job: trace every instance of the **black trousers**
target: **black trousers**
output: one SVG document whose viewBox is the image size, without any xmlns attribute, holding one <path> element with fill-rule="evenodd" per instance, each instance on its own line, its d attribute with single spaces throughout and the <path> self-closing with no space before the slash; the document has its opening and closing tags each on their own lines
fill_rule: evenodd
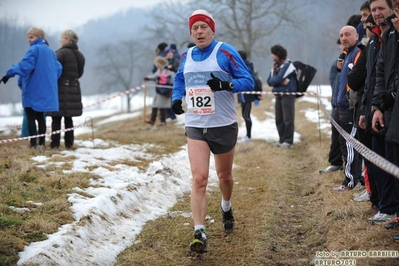
<svg viewBox="0 0 399 266">
<path fill-rule="evenodd" d="M 330 165 L 338 166 L 342 166 L 343 165 L 343 161 L 339 137 L 340 139 L 340 134 L 334 126 L 332 126 L 331 141 L 330 148 L 328 156 L 328 160 Z M 339 121 L 339 112 L 335 109 L 334 108 L 331 115 L 334 121 Z"/>
<path fill-rule="evenodd" d="M 295 99 L 296 99 L 295 95 L 284 95 L 282 96 L 277 96 L 275 103 L 275 121 L 277 129 L 279 136 L 279 142 L 281 143 L 285 142 L 293 145 L 294 137 L 294 132 L 295 110 Z"/>
<path fill-rule="evenodd" d="M 158 111 L 158 109 L 159 109 L 160 113 L 160 119 L 161 123 L 165 123 L 166 122 L 167 108 L 157 108 L 152 108 L 151 116 L 150 120 L 152 123 L 153 124 L 155 123 Z"/>
<path fill-rule="evenodd" d="M 344 174 L 345 172 L 345 178 L 342 184 L 346 186 L 350 185 L 355 186 L 357 182 L 361 182 L 362 174 L 362 161 L 360 158 L 359 154 L 350 143 L 347 142 L 341 134 L 340 136 L 340 142 L 341 150 L 345 163 Z M 354 118 L 353 117 L 353 111 L 351 110 L 338 109 L 339 117 L 339 121 L 337 121 L 340 126 L 344 130 L 354 138 L 357 138 L 357 129 L 353 125 Z"/>
<path fill-rule="evenodd" d="M 67 148 L 72 148 L 74 141 L 74 132 L 75 131 L 71 130 L 70 131 L 66 131 L 64 136 L 65 146 Z M 62 117 L 57 116 L 53 116 L 52 119 L 52 131 L 56 131 L 61 129 L 61 123 Z M 53 148 L 58 148 L 60 145 L 60 133 L 56 134 L 51 135 L 51 142 L 50 147 Z M 73 122 L 72 117 L 64 117 L 64 123 L 65 129 L 73 128 Z"/>
<path fill-rule="evenodd" d="M 252 102 L 244 102 L 246 103 L 241 103 L 242 115 L 242 116 L 244 120 L 245 121 L 247 134 L 245 135 L 249 138 L 251 138 L 251 134 L 252 122 L 250 115 L 251 112 Z"/>
<path fill-rule="evenodd" d="M 371 192 L 370 201 L 371 201 L 373 205 L 378 206 L 379 199 L 377 186 L 376 183 L 376 178 L 379 174 L 378 170 L 379 170 L 377 166 L 376 166 L 368 160 L 364 158 L 361 156 L 367 169 L 367 173 Z M 358 128 L 358 140 L 368 148 L 372 151 L 372 135 L 370 134 L 366 134 L 364 129 Z"/>
<path fill-rule="evenodd" d="M 29 107 L 25 108 L 24 107 L 27 118 L 29 136 L 33 136 L 37 135 L 38 131 L 40 135 L 46 133 L 46 124 L 44 114 L 43 112 L 37 112 L 32 109 L 32 108 Z M 30 147 L 34 148 L 35 147 L 37 146 L 37 138 L 31 138 L 30 141 Z M 39 137 L 39 145 L 45 145 L 45 136 L 41 137 Z M 39 130 L 37 130 L 36 121 L 38 122 L 38 126 Z"/>
</svg>

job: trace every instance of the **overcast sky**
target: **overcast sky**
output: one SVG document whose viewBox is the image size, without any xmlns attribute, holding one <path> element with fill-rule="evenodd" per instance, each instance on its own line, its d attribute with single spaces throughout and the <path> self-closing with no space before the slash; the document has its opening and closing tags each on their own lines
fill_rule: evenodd
<svg viewBox="0 0 399 266">
<path fill-rule="evenodd" d="M 49 31 L 59 31 L 80 26 L 92 19 L 96 19 L 109 16 L 121 11 L 127 10 L 132 7 L 141 8 L 149 8 L 164 1 L 165 0 L 0 0 L 0 19 L 17 19 L 19 25 L 34 25 Z"/>
</svg>

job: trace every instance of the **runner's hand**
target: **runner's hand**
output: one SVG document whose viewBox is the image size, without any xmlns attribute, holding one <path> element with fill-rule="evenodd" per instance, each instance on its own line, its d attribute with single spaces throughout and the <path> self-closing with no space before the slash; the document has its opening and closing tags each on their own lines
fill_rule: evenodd
<svg viewBox="0 0 399 266">
<path fill-rule="evenodd" d="M 212 90 L 213 91 L 232 90 L 231 89 L 228 81 L 222 81 L 218 78 L 212 73 L 211 74 L 212 79 L 209 79 L 207 82 L 207 84 Z"/>
<path fill-rule="evenodd" d="M 179 115 L 184 113 L 184 111 L 182 107 L 182 101 L 180 100 L 176 100 L 172 102 L 172 110 L 175 114 Z"/>
</svg>

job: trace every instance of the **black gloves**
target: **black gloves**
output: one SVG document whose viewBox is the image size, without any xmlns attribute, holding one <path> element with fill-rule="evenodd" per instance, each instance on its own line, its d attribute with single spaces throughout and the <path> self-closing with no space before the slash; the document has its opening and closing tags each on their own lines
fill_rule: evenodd
<svg viewBox="0 0 399 266">
<path fill-rule="evenodd" d="M 213 90 L 211 91 L 217 91 L 228 90 L 228 91 L 232 90 L 232 88 L 229 81 L 221 81 L 219 78 L 215 77 L 213 73 L 211 73 L 211 77 L 213 78 L 207 81 L 207 85 Z"/>
<path fill-rule="evenodd" d="M 180 100 L 176 100 L 172 102 L 172 110 L 175 114 L 179 115 L 184 113 L 184 111 L 182 107 L 182 101 Z"/>
<path fill-rule="evenodd" d="M 0 84 L 2 81 L 5 85 L 8 81 L 10 79 L 6 76 L 3 76 L 1 80 L 0 79 Z"/>
</svg>

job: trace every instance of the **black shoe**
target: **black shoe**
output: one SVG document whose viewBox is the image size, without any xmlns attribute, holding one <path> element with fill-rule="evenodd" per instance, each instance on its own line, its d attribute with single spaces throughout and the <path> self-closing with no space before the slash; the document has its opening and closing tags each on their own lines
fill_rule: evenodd
<svg viewBox="0 0 399 266">
<path fill-rule="evenodd" d="M 196 230 L 194 234 L 194 238 L 196 238 L 191 242 L 190 246 L 190 250 L 193 252 L 200 253 L 206 253 L 207 251 L 207 242 L 206 238 L 204 238 L 203 239 L 202 234 L 206 232 L 202 230 Z"/>
<path fill-rule="evenodd" d="M 233 231 L 234 227 L 234 223 L 235 223 L 231 207 L 230 210 L 226 212 L 223 211 L 223 209 L 221 209 L 222 213 L 222 225 L 225 232 L 226 233 L 230 233 Z"/>
<path fill-rule="evenodd" d="M 385 228 L 389 230 L 391 229 L 395 229 L 399 227 L 399 217 L 395 218 L 397 219 L 392 220 L 385 224 Z"/>
<path fill-rule="evenodd" d="M 148 120 L 145 121 L 147 124 L 154 125 L 154 122 L 150 120 Z"/>
</svg>

